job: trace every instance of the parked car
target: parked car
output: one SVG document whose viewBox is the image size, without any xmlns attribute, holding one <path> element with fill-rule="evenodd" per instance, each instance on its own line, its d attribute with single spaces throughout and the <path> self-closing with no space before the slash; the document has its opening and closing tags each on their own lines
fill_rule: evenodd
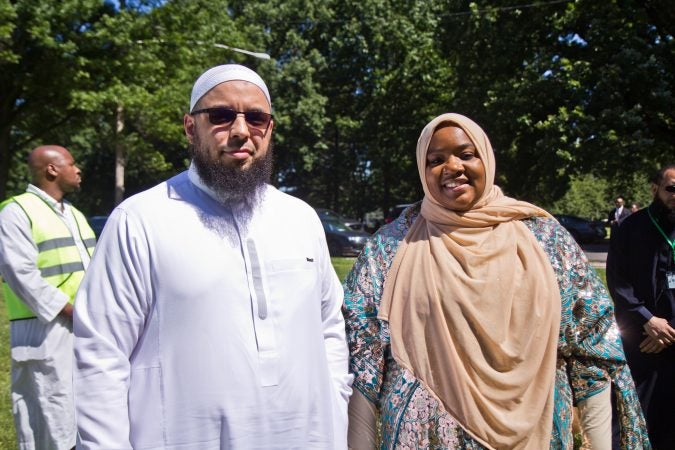
<svg viewBox="0 0 675 450">
<path fill-rule="evenodd" d="M 328 220 L 341 222 L 351 229 L 356 230 L 363 230 L 363 223 L 356 219 L 346 218 L 338 213 L 329 209 L 323 208 L 315 208 L 315 210 L 319 216 L 320 220 Z"/>
<path fill-rule="evenodd" d="M 363 231 L 351 229 L 341 222 L 334 220 L 322 219 L 321 221 L 325 232 L 329 251 L 331 256 L 357 256 L 363 247 L 370 234 Z"/>
<path fill-rule="evenodd" d="M 94 232 L 97 239 L 99 238 L 101 233 L 108 218 L 108 216 L 92 216 L 87 219 L 91 227 Z"/>
<path fill-rule="evenodd" d="M 605 239 L 607 232 L 604 225 L 601 221 L 593 221 L 570 215 L 554 214 L 555 217 L 563 227 L 565 227 L 575 240 L 580 244 L 592 243 Z"/>
<path fill-rule="evenodd" d="M 403 204 L 398 204 L 391 208 L 388 212 L 384 219 L 384 223 L 389 223 L 393 221 L 398 218 L 401 213 L 408 207 L 414 204 L 412 203 L 407 203 Z"/>
</svg>

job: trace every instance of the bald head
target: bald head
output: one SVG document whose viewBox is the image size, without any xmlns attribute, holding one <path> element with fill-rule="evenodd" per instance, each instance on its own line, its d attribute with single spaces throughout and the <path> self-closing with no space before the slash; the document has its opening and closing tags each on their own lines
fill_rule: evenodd
<svg viewBox="0 0 675 450">
<path fill-rule="evenodd" d="M 59 201 L 61 200 L 64 195 L 79 189 L 81 179 L 80 173 L 70 152 L 65 147 L 54 145 L 43 145 L 32 150 L 28 158 L 28 165 L 31 175 L 32 183 Z"/>
</svg>

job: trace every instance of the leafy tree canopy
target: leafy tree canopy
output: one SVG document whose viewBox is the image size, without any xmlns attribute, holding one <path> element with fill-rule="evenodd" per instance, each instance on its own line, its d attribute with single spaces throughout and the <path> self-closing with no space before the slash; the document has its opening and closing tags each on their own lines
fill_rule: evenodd
<svg viewBox="0 0 675 450">
<path fill-rule="evenodd" d="M 367 212 L 418 199 L 422 196 L 414 155 L 417 136 L 426 122 L 441 112 L 455 111 L 473 118 L 485 128 L 496 151 L 499 183 L 509 195 L 592 218 L 609 208 L 616 193 L 646 202 L 644 176 L 673 159 L 675 88 L 673 22 L 675 4 L 666 0 L 546 1 L 528 4 L 513 0 L 495 2 L 371 0 L 265 0 L 260 2 L 187 0 L 109 2 L 97 0 L 0 0 L 0 194 L 23 191 L 26 180 L 24 157 L 38 143 L 55 142 L 69 147 L 84 168 L 85 181 L 77 202 L 89 213 L 107 213 L 115 203 L 115 194 L 132 195 L 185 168 L 188 163 L 182 124 L 192 82 L 205 68 L 222 63 L 239 61 L 259 71 L 270 86 L 275 116 L 276 185 L 314 204 L 360 217 Z M 271 54 L 272 60 L 261 60 L 223 48 L 219 44 Z M 119 186 L 120 168 L 124 169 L 124 185 Z"/>
</svg>

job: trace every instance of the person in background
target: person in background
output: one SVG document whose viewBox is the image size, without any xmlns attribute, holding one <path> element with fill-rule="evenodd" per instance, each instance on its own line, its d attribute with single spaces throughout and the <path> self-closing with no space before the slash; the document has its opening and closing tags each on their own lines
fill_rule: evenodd
<svg viewBox="0 0 675 450">
<path fill-rule="evenodd" d="M 615 208 L 610 211 L 608 215 L 608 221 L 610 226 L 612 227 L 620 225 L 623 220 L 631 214 L 630 210 L 625 207 L 625 201 L 623 197 L 619 196 L 615 199 Z"/>
<path fill-rule="evenodd" d="M 635 203 L 632 203 L 631 206 L 630 210 L 631 214 L 636 212 L 640 210 L 639 204 Z"/>
<path fill-rule="evenodd" d="M 488 137 L 476 123 L 460 114 L 442 114 L 425 126 L 417 143 L 417 165 L 425 196 L 422 201 L 412 206 L 370 238 L 345 282 L 345 315 L 355 389 L 350 402 L 349 446 L 355 449 L 432 448 L 457 449 L 536 449 L 573 447 L 572 417 L 574 404 L 579 406 L 582 426 L 593 449 L 611 449 L 611 385 L 618 398 L 624 448 L 649 448 L 644 421 L 624 356 L 611 303 L 601 281 L 570 234 L 545 211 L 531 204 L 506 197 L 495 184 L 495 159 Z"/>
<path fill-rule="evenodd" d="M 273 116 L 268 88 L 258 73 L 241 65 L 229 64 L 210 68 L 195 81 L 184 125 L 192 161 L 188 170 L 123 202 L 110 216 L 90 268 L 77 297 L 75 311 L 75 378 L 79 449 L 136 448 L 209 449 L 244 448 L 284 449 L 293 448 L 346 449 L 348 398 L 351 392 L 340 282 L 333 268 L 320 220 L 311 206 L 271 186 Z"/>
<path fill-rule="evenodd" d="M 675 164 L 665 166 L 653 176 L 651 186 L 653 200 L 649 206 L 628 217 L 611 237 L 606 266 L 608 287 L 616 306 L 616 314 L 626 355 L 644 412 L 651 442 L 656 450 L 675 448 L 675 299 Z"/>
<path fill-rule="evenodd" d="M 81 181 L 81 172 L 67 148 L 55 145 L 43 145 L 33 149 L 28 158 L 31 181 L 25 193 L 9 198 L 0 204 L 0 273 L 3 279 L 3 295 L 8 308 L 10 326 L 12 406 L 19 449 L 71 449 L 75 445 L 76 431 L 72 381 L 73 349 L 72 318 L 73 300 L 88 264 L 95 244 L 94 234 L 82 213 L 63 197 L 79 189 Z"/>
</svg>

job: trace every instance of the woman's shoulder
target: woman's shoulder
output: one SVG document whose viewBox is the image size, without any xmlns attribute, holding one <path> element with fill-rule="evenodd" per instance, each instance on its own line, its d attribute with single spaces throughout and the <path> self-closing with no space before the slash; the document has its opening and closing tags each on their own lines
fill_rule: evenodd
<svg viewBox="0 0 675 450">
<path fill-rule="evenodd" d="M 393 221 L 382 226 L 372 237 L 372 239 L 376 239 L 380 241 L 399 242 L 403 239 L 412 225 L 420 214 L 421 206 L 421 200 L 405 208 Z"/>
<path fill-rule="evenodd" d="M 551 230 L 555 229 L 560 226 L 559 222 L 552 216 L 533 216 L 522 220 L 531 230 Z"/>
<path fill-rule="evenodd" d="M 576 241 L 571 235 L 554 217 L 549 216 L 547 217 L 533 217 L 525 219 L 522 221 L 532 233 L 548 256 L 551 263 L 556 272 L 563 267 L 585 265 L 587 262 L 583 252 Z"/>
<path fill-rule="evenodd" d="M 357 259 L 345 281 L 346 292 L 355 291 L 368 291 L 370 286 L 373 290 L 370 296 L 378 301 L 385 278 L 401 243 L 412 225 L 419 215 L 421 201 L 407 208 L 396 218 L 391 222 L 384 225 L 367 240 Z"/>
<path fill-rule="evenodd" d="M 555 241 L 572 239 L 571 237 L 564 227 L 552 216 L 548 216 L 544 217 L 540 216 L 536 216 L 521 220 L 540 242 L 550 240 L 555 240 Z"/>
<path fill-rule="evenodd" d="M 401 243 L 404 239 L 412 225 L 419 216 L 421 207 L 421 201 L 404 209 L 399 216 L 392 221 L 382 226 L 368 239 L 360 256 L 365 259 L 376 262 L 388 268 Z"/>
</svg>

